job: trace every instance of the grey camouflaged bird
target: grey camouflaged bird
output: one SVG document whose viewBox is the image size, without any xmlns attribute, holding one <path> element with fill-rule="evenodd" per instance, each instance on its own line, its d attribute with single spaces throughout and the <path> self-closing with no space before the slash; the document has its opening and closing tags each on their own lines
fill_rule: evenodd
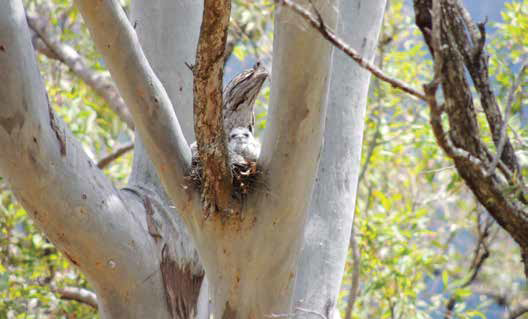
<svg viewBox="0 0 528 319">
<path fill-rule="evenodd" d="M 254 104 L 264 82 L 268 76 L 268 71 L 258 62 L 251 68 L 241 73 L 231 80 L 225 88 L 223 92 L 224 101 L 223 108 L 224 129 L 226 136 L 231 132 L 233 128 L 240 127 L 246 127 L 252 134 L 254 131 L 255 118 L 254 113 Z"/>
</svg>

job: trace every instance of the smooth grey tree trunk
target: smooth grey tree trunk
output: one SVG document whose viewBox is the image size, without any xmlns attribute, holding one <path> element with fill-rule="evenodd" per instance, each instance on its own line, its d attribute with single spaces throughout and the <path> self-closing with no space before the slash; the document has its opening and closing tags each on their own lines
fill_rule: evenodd
<svg viewBox="0 0 528 319">
<path fill-rule="evenodd" d="M 355 207 L 357 184 L 360 165 L 365 113 L 368 92 L 370 73 L 360 67 L 342 52 L 336 50 L 334 54 L 323 150 L 307 223 L 302 254 L 299 263 L 299 270 L 295 285 L 295 306 L 316 312 L 312 313 L 298 311 L 298 318 L 320 318 L 316 313 L 323 314 L 328 318 L 333 318 L 347 256 Z M 385 0 L 341 0 L 339 6 L 339 22 L 337 31 L 338 35 L 367 60 L 373 60 L 386 2 Z"/>
<path fill-rule="evenodd" d="M 6 179 L 17 198 L 37 225 L 67 258 L 85 274 L 98 295 L 99 309 L 102 318 L 169 318 L 159 264 L 159 256 L 154 244 L 147 231 L 147 222 L 144 204 L 134 194 L 117 190 L 108 179 L 85 154 L 80 144 L 53 111 L 48 101 L 43 81 L 39 73 L 22 3 L 18 0 L 3 1 L 0 13 L 0 78 L 6 85 L 0 86 L 0 144 L 2 148 L 0 159 L 0 174 Z"/>
<path fill-rule="evenodd" d="M 171 101 L 185 137 L 189 142 L 194 141 L 193 118 L 193 97 L 192 93 L 193 79 L 192 74 L 187 65 L 194 65 L 203 7 L 202 1 L 184 0 L 173 1 L 157 0 L 131 0 L 130 20 L 137 34 L 142 47 L 154 71 L 162 83 Z M 166 215 L 170 215 L 173 228 L 167 235 L 171 247 L 181 269 L 191 269 L 191 272 L 181 272 L 182 280 L 191 282 L 203 275 L 203 267 L 200 262 L 194 245 L 182 220 L 166 195 L 154 167 L 138 134 L 136 134 L 133 171 L 129 181 L 129 187 L 140 191 L 145 187 L 154 189 L 157 194 L 162 194 L 162 208 Z M 205 277 L 197 306 L 197 318 L 209 318 L 209 306 L 208 287 Z"/>
</svg>

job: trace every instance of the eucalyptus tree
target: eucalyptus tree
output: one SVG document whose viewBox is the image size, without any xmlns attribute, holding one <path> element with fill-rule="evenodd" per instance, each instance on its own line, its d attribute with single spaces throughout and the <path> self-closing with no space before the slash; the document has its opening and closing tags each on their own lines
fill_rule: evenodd
<svg viewBox="0 0 528 319">
<path fill-rule="evenodd" d="M 277 3 L 274 36 L 272 85 L 268 119 L 257 166 L 260 172 L 254 189 L 241 200 L 232 196 L 233 182 L 222 124 L 222 89 L 223 61 L 230 8 L 230 0 L 133 1 L 129 20 L 116 0 L 76 0 L 77 5 L 131 115 L 137 133 L 133 169 L 127 187 L 118 190 L 90 159 L 63 122 L 52 110 L 36 62 L 21 0 L 7 0 L 0 12 L 0 76 L 5 84 L 0 89 L 0 143 L 3 149 L 0 159 L 0 174 L 5 177 L 18 200 L 48 237 L 86 276 L 95 289 L 102 318 L 207 318 L 211 312 L 215 318 L 328 317 L 333 315 L 343 269 L 352 218 L 369 75 L 342 56 L 332 57 L 332 46 L 292 10 Z M 319 0 L 302 3 L 349 40 L 367 59 L 372 59 L 385 1 L 351 1 Z M 189 144 L 195 137 L 203 173 L 200 188 L 190 181 L 191 155 Z"/>
</svg>

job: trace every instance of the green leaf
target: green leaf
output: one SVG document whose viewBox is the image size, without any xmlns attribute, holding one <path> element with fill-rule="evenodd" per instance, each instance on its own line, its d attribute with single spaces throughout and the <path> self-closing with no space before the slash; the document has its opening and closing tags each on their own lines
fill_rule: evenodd
<svg viewBox="0 0 528 319">
<path fill-rule="evenodd" d="M 444 287 L 445 290 L 448 286 L 449 280 L 449 276 L 447 271 L 445 269 L 442 273 L 442 280 Z"/>
</svg>

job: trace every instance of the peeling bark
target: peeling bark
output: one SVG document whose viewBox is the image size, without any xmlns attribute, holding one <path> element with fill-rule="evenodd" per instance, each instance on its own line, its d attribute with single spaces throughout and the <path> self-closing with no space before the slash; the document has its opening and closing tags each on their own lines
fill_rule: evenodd
<svg viewBox="0 0 528 319">
<path fill-rule="evenodd" d="M 54 116 L 53 112 L 48 100 L 48 112 L 50 120 L 49 119 L 50 126 L 54 133 L 56 137 L 59 144 L 60 152 L 61 156 L 66 156 L 66 142 L 65 142 L 63 134 L 59 128 Z M 16 123 L 16 120 L 13 122 Z"/>
<path fill-rule="evenodd" d="M 181 268 L 179 264 L 170 256 L 166 244 L 161 251 L 161 260 L 160 269 L 162 274 L 167 304 L 172 318 L 177 319 L 181 319 L 194 318 L 197 313 L 197 303 L 203 278 L 203 274 L 198 276 L 194 275 L 190 269 Z"/>
</svg>

